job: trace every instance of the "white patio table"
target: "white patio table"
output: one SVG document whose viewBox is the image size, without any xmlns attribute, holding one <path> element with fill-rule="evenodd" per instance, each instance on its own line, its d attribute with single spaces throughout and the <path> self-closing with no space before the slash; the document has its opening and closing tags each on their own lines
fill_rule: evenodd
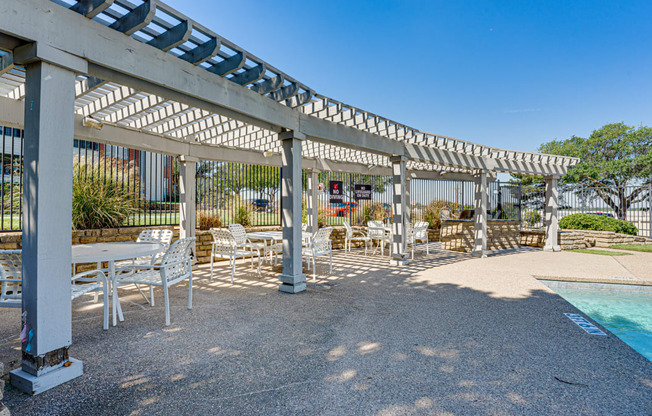
<svg viewBox="0 0 652 416">
<path fill-rule="evenodd" d="M 115 265 L 116 261 L 135 259 L 141 257 L 151 256 L 159 252 L 164 249 L 164 245 L 157 243 L 115 242 L 113 243 L 97 243 L 74 245 L 72 247 L 72 261 L 74 264 L 85 263 L 97 263 L 108 262 L 109 268 L 109 275 L 107 276 L 112 283 L 112 317 L 113 327 L 117 324 L 117 314 L 121 322 L 124 320 L 117 292 Z"/>
<path fill-rule="evenodd" d="M 260 232 L 251 232 L 247 233 L 247 238 L 253 241 L 263 241 L 265 244 L 265 259 L 268 252 L 268 246 L 272 245 L 276 242 L 283 240 L 283 235 L 282 231 L 262 231 Z M 310 239 L 312 235 L 311 233 L 302 230 L 302 240 L 304 243 Z"/>
</svg>

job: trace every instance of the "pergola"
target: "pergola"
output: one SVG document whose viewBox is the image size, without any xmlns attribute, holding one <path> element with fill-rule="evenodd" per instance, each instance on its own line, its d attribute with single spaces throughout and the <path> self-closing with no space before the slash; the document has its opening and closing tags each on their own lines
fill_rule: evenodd
<svg viewBox="0 0 652 416">
<path fill-rule="evenodd" d="M 282 167 L 283 270 L 279 290 L 292 294 L 306 289 L 302 265 L 301 224 L 301 169 L 308 170 L 309 225 L 314 231 L 317 223 L 317 172 L 325 170 L 393 176 L 393 263 L 400 265 L 407 261 L 404 232 L 407 185 L 411 178 L 454 179 L 475 181 L 475 256 L 485 256 L 486 242 L 488 181 L 498 172 L 543 175 L 546 179 L 546 250 L 557 250 L 557 179 L 579 161 L 574 158 L 498 149 L 415 129 L 319 94 L 265 61 L 157 0 L 6 0 L 0 3 L 0 49 L 7 52 L 0 56 L 0 124 L 25 129 L 24 148 L 23 306 L 26 326 L 34 331 L 31 351 L 23 351 L 22 368 L 11 375 L 23 389 L 36 393 L 82 374 L 82 363 L 67 356 L 71 340 L 70 270 L 71 258 L 71 189 L 73 137 L 176 156 L 181 162 L 180 196 L 181 237 L 195 235 L 195 169 L 198 160 L 229 161 Z"/>
</svg>

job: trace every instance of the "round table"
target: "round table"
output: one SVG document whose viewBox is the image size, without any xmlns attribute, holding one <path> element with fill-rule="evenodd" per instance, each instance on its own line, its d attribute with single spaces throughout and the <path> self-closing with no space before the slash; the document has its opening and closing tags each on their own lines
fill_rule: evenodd
<svg viewBox="0 0 652 416">
<path fill-rule="evenodd" d="M 112 295 L 113 299 L 112 304 L 113 326 L 116 325 L 118 315 L 121 322 L 124 320 L 117 292 L 115 268 L 115 261 L 128 260 L 155 255 L 164 249 L 164 245 L 157 243 L 115 242 L 113 243 L 97 243 L 74 245 L 72 247 L 72 261 L 74 264 L 81 263 L 95 263 L 108 262 L 109 266 L 109 278 L 112 283 Z"/>
</svg>

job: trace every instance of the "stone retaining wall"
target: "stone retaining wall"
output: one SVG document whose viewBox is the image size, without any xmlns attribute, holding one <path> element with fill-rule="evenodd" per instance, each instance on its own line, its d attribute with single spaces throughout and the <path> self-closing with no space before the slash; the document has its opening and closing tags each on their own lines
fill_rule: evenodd
<svg viewBox="0 0 652 416">
<path fill-rule="evenodd" d="M 448 250 L 458 251 L 468 253 L 472 252 L 474 245 L 474 234 L 475 230 L 474 221 L 470 220 L 446 220 L 442 222 L 441 236 L 442 248 Z M 509 220 L 490 220 L 487 224 L 487 249 L 492 250 L 518 248 L 521 242 L 520 225 L 519 221 Z"/>
<path fill-rule="evenodd" d="M 559 233 L 559 243 L 562 250 L 568 250 L 595 247 L 606 248 L 616 244 L 652 244 L 652 240 L 648 238 L 617 233 L 609 231 L 575 230 L 564 230 Z M 538 230 L 523 230 L 521 233 L 521 239 L 520 244 L 524 246 L 543 247 L 545 243 L 545 232 Z"/>
</svg>

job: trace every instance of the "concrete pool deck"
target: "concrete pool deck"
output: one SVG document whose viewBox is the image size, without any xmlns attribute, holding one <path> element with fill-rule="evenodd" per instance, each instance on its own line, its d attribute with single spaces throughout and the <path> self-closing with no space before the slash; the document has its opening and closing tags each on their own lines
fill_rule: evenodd
<svg viewBox="0 0 652 416">
<path fill-rule="evenodd" d="M 239 262 L 234 286 L 229 283 L 229 266 L 220 264 L 214 281 L 208 280 L 208 268 L 201 265 L 195 274 L 193 310 L 187 310 L 187 285 L 177 285 L 171 289 L 172 325 L 165 328 L 162 302 L 150 308 L 134 289 L 120 289 L 125 321 L 105 332 L 101 328 L 101 306 L 88 297 L 73 301 L 73 343 L 70 355 L 84 361 L 85 376 L 33 398 L 6 387 L 4 402 L 14 415 L 48 414 L 139 415 L 166 414 L 303 414 L 308 415 L 499 414 L 652 414 L 652 364 L 614 336 L 590 336 L 562 314 L 578 311 L 532 276 L 606 277 L 639 269 L 631 264 L 612 263 L 614 258 L 589 254 L 527 250 L 480 259 L 443 251 L 419 255 L 408 267 L 390 267 L 385 257 L 335 252 L 333 274 L 328 276 L 326 262 L 320 257 L 316 284 L 309 280 L 308 291 L 294 296 L 278 292 L 276 273 L 264 265 L 262 279 Z M 19 310 L 0 309 L 0 356 L 7 372 L 20 363 Z M 640 256 L 640 265 L 652 258 L 650 253 L 616 258 L 620 261 Z"/>
</svg>

